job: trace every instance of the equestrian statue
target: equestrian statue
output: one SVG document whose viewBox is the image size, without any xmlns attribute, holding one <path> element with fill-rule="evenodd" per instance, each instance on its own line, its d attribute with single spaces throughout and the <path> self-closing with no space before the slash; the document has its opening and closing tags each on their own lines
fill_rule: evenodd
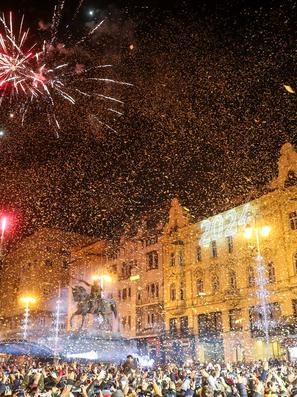
<svg viewBox="0 0 297 397">
<path fill-rule="evenodd" d="M 72 329 L 73 318 L 77 316 L 81 316 L 82 318 L 81 324 L 79 329 L 81 330 L 83 328 L 87 314 L 91 314 L 94 316 L 101 316 L 105 322 L 113 314 L 116 319 L 117 317 L 117 309 L 116 302 L 112 299 L 102 298 L 102 292 L 103 290 L 99 279 L 95 279 L 93 283 L 94 284 L 90 284 L 83 280 L 76 280 L 84 284 L 88 287 L 90 287 L 90 294 L 83 286 L 77 285 L 72 288 L 73 299 L 77 304 L 76 311 L 72 315 L 70 319 L 70 325 Z"/>
</svg>

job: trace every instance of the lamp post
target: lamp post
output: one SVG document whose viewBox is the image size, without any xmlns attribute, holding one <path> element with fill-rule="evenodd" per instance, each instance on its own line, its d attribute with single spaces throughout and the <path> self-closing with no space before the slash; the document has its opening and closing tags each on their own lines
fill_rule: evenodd
<svg viewBox="0 0 297 397">
<path fill-rule="evenodd" d="M 7 217 L 5 216 L 3 216 L 1 220 L 1 230 L 0 247 L 0 258 L 4 257 L 3 256 L 3 251 L 4 237 L 7 224 Z"/>
<path fill-rule="evenodd" d="M 30 305 L 36 303 L 36 298 L 32 296 L 24 296 L 20 298 L 20 301 L 23 305 L 24 303 L 24 311 L 23 330 L 23 339 L 25 340 L 27 339 L 29 323 L 30 311 Z"/>
<path fill-rule="evenodd" d="M 259 297 L 264 324 L 264 329 L 266 348 L 266 358 L 269 358 L 270 354 L 270 345 L 269 328 L 269 324 L 267 306 L 267 299 L 268 295 L 266 287 L 267 283 L 266 271 L 264 261 L 261 253 L 260 236 L 264 237 L 268 237 L 271 229 L 269 226 L 257 227 L 252 227 L 247 225 L 244 232 L 244 237 L 248 239 L 252 238 L 255 234 L 256 242 L 256 246 L 257 252 L 255 260 L 256 260 L 257 280 L 256 280 L 258 288 L 258 297 Z"/>
</svg>

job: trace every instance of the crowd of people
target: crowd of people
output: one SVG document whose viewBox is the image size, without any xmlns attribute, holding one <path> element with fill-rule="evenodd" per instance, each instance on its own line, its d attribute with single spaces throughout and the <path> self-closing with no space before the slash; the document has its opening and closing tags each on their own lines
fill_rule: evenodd
<svg viewBox="0 0 297 397">
<path fill-rule="evenodd" d="M 128 356 L 126 361 L 120 365 L 91 363 L 71 363 L 38 362 L 28 359 L 22 361 L 10 360 L 4 360 L 0 366 L 0 396 L 31 397 L 162 397 L 274 397 L 280 396 L 297 397 L 297 364 L 286 362 L 257 362 L 248 364 L 188 363 L 180 367 L 174 364 L 170 364 L 148 368 L 142 368 L 134 357 Z"/>
</svg>

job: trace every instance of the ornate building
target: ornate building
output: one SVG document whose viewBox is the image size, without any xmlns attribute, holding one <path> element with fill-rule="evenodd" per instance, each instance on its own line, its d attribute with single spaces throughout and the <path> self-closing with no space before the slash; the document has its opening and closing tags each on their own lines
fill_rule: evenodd
<svg viewBox="0 0 297 397">
<path fill-rule="evenodd" d="M 204 360 L 224 358 L 228 361 L 246 360 L 270 356 L 279 357 L 286 353 L 287 346 L 297 346 L 297 329 L 296 325 L 297 307 L 297 186 L 284 187 L 289 171 L 296 171 L 296 154 L 288 143 L 282 149 L 279 164 L 279 175 L 273 184 L 276 189 L 255 200 L 194 224 L 186 224 L 187 215 L 180 209 L 170 212 L 169 223 L 162 238 L 164 267 L 164 310 L 167 337 L 164 344 L 168 357 L 193 358 Z M 172 202 L 172 207 L 176 207 L 177 203 Z"/>
<path fill-rule="evenodd" d="M 161 355 L 160 343 L 164 324 L 163 311 L 163 287 L 162 246 L 158 240 L 160 236 L 162 227 L 156 221 L 151 228 L 149 219 L 144 219 L 134 231 L 126 229 L 119 241 L 100 241 L 72 252 L 71 285 L 77 284 L 77 280 L 84 279 L 90 283 L 94 275 L 102 276 L 107 275 L 111 278 L 110 282 L 105 282 L 103 277 L 104 289 L 104 294 L 116 300 L 119 314 L 117 321 L 113 325 L 113 331 L 121 333 L 125 337 L 137 340 L 140 350 L 149 351 L 152 357 L 157 357 Z M 86 325 L 87 329 L 97 330 L 101 327 L 91 315 Z M 75 306 L 70 297 L 69 310 L 69 318 Z"/>
</svg>

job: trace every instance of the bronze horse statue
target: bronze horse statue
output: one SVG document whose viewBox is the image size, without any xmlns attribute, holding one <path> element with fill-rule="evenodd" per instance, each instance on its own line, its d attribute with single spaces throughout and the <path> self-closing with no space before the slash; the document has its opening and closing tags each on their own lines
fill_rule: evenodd
<svg viewBox="0 0 297 397">
<path fill-rule="evenodd" d="M 85 322 L 87 314 L 92 314 L 95 316 L 101 315 L 104 321 L 113 314 L 116 319 L 117 317 L 117 308 L 116 303 L 113 299 L 109 299 L 98 297 L 96 299 L 92 299 L 91 295 L 87 292 L 85 288 L 81 286 L 73 286 L 72 289 L 73 298 L 77 305 L 76 311 L 72 315 L 70 319 L 70 325 L 72 329 L 73 319 L 76 316 L 81 316 L 82 318 L 81 324 L 79 329 L 81 330 Z"/>
</svg>

